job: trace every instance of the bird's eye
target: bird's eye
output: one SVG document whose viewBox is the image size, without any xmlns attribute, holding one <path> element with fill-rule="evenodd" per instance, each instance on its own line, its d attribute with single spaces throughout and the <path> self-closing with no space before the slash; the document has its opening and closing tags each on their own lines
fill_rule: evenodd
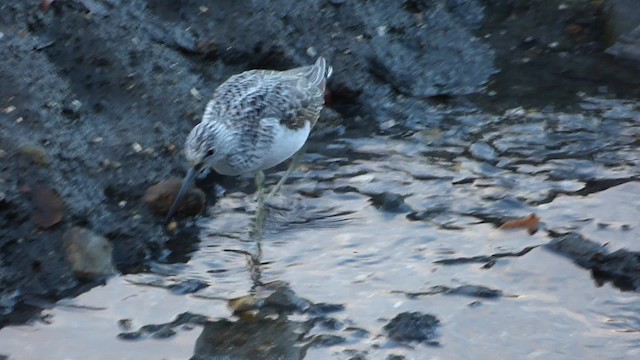
<svg viewBox="0 0 640 360">
<path fill-rule="evenodd" d="M 214 151 L 215 150 L 211 149 L 207 151 L 206 156 L 207 157 L 214 155 Z"/>
</svg>

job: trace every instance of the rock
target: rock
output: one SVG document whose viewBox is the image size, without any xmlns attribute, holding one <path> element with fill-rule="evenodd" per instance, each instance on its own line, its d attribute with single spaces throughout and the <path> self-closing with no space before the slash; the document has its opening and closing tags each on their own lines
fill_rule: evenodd
<svg viewBox="0 0 640 360">
<path fill-rule="evenodd" d="M 64 215 L 64 204 L 58 193 L 54 190 L 42 185 L 37 185 L 32 193 L 32 201 L 35 209 L 32 214 L 32 219 L 40 228 L 45 229 L 52 227 L 61 221 Z"/>
<path fill-rule="evenodd" d="M 251 295 L 247 295 L 238 298 L 230 299 L 228 303 L 229 308 L 233 310 L 236 313 L 240 313 L 251 310 L 256 309 L 259 305 L 259 300 L 255 296 Z"/>
<path fill-rule="evenodd" d="M 48 165 L 49 161 L 47 157 L 46 152 L 44 148 L 40 146 L 24 146 L 19 149 L 19 153 L 31 162 L 38 165 Z"/>
<path fill-rule="evenodd" d="M 405 342 L 416 341 L 421 342 L 430 341 L 434 339 L 436 335 L 436 330 L 440 322 L 434 315 L 417 312 L 405 312 L 399 314 L 390 321 L 384 328 L 388 335 L 388 337 L 396 341 Z"/>
<path fill-rule="evenodd" d="M 196 341 L 192 360 L 227 359 L 301 359 L 305 357 L 308 342 L 307 335 L 313 326 L 313 321 L 299 321 L 285 317 L 269 318 L 255 317 L 247 314 L 232 322 L 225 319 L 206 322 L 202 332 Z"/>
<path fill-rule="evenodd" d="M 384 193 L 378 194 L 371 197 L 370 201 L 375 207 L 387 212 L 396 213 L 405 213 L 413 211 L 409 206 L 405 204 L 404 200 L 405 196 L 392 193 L 386 192 Z"/>
<path fill-rule="evenodd" d="M 287 286 L 278 286 L 265 300 L 264 305 L 283 312 L 303 312 L 309 308 L 312 304 L 310 301 L 299 296 L 291 289 Z"/>
<path fill-rule="evenodd" d="M 569 233 L 553 240 L 545 246 L 549 249 L 573 259 L 579 265 L 593 271 L 594 277 L 598 282 L 603 283 L 607 281 L 612 281 L 614 285 L 623 290 L 640 291 L 640 252 L 621 249 L 611 253 L 603 246 L 585 238 L 579 234 L 575 233 Z"/>
<path fill-rule="evenodd" d="M 640 24 L 635 30 L 618 38 L 617 42 L 605 51 L 609 54 L 622 58 L 635 61 L 640 64 Z"/>
<path fill-rule="evenodd" d="M 105 238 L 95 233 L 88 229 L 80 227 L 74 227 L 63 233 L 64 245 L 66 254 L 75 274 L 81 277 L 90 277 L 103 276 L 112 274 L 116 271 L 112 262 L 112 244 Z"/>
<path fill-rule="evenodd" d="M 336 312 L 343 311 L 345 307 L 341 304 L 316 303 L 309 306 L 304 312 L 308 314 L 315 317 L 322 316 L 331 313 Z"/>
<path fill-rule="evenodd" d="M 405 294 L 412 299 L 422 296 L 441 294 L 448 295 L 458 295 L 482 298 L 500 298 L 504 293 L 500 290 L 492 289 L 484 286 L 474 285 L 463 285 L 458 287 L 452 288 L 445 286 L 433 286 L 428 291 L 418 292 L 409 292 Z"/>
<path fill-rule="evenodd" d="M 311 346 L 320 347 L 326 347 L 338 345 L 347 342 L 345 338 L 341 336 L 326 334 L 318 334 L 313 337 L 311 341 Z"/>
<path fill-rule="evenodd" d="M 400 355 L 391 354 L 387 356 L 386 360 L 403 360 L 407 359 L 404 357 L 406 356 Z"/>
<path fill-rule="evenodd" d="M 170 286 L 171 292 L 175 294 L 182 295 L 196 292 L 200 290 L 209 286 L 206 282 L 200 280 L 194 279 L 189 279 Z"/>
<path fill-rule="evenodd" d="M 497 298 L 501 297 L 504 293 L 500 290 L 492 289 L 482 286 L 472 285 L 464 285 L 448 290 L 445 294 L 457 295 L 461 295 L 482 298 Z"/>
<path fill-rule="evenodd" d="M 630 33 L 640 26 L 640 12 L 638 11 L 638 2 L 635 0 L 604 0 L 604 13 L 605 17 L 607 34 L 609 41 L 614 42 L 623 36 Z"/>
<path fill-rule="evenodd" d="M 471 145 L 469 149 L 471 155 L 478 159 L 488 161 L 496 161 L 496 153 L 494 149 L 489 145 L 485 143 L 478 142 Z"/>
<path fill-rule="evenodd" d="M 171 179 L 155 184 L 147 189 L 142 199 L 155 214 L 162 215 L 166 215 L 179 191 L 183 181 L 179 179 Z M 187 216 L 192 216 L 200 213 L 205 209 L 206 196 L 203 191 L 194 186 L 189 190 L 176 211 L 176 214 Z"/>
<path fill-rule="evenodd" d="M 82 106 L 82 102 L 76 99 L 73 100 L 64 104 L 62 108 L 62 114 L 67 117 L 71 119 L 78 119 L 80 116 L 80 110 Z"/>
<path fill-rule="evenodd" d="M 393 9 L 404 6 L 401 2 L 372 2 L 369 11 L 378 12 L 383 19 L 370 19 L 370 25 L 377 25 L 370 43 L 374 56 L 370 58 L 370 70 L 376 75 L 389 83 L 398 91 L 408 96 L 423 97 L 442 95 L 457 95 L 468 94 L 478 90 L 495 71 L 492 64 L 493 52 L 488 46 L 480 42 L 469 40 L 473 37 L 470 30 L 461 25 L 459 19 L 438 2 L 426 12 L 416 8 L 416 12 L 396 13 Z M 412 26 L 415 14 L 422 17 L 422 26 Z M 389 31 L 390 28 L 404 28 L 402 35 Z M 449 67 L 442 67 L 437 64 L 447 63 Z M 467 70 L 455 69 L 459 66 L 463 67 Z M 439 49 L 436 53 L 429 49 Z"/>
</svg>

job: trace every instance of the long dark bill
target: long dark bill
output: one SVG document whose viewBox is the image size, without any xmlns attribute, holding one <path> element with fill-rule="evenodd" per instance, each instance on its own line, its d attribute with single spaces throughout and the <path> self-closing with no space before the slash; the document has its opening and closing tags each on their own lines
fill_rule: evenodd
<svg viewBox="0 0 640 360">
<path fill-rule="evenodd" d="M 194 183 L 198 173 L 195 168 L 190 168 L 188 172 L 183 180 L 181 187 L 164 221 L 166 224 L 171 219 L 181 201 L 187 193 L 192 185 Z"/>
</svg>

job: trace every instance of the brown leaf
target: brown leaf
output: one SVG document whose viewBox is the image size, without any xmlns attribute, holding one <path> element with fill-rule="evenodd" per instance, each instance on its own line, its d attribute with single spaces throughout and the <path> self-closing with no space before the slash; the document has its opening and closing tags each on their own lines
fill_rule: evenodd
<svg viewBox="0 0 640 360">
<path fill-rule="evenodd" d="M 528 230 L 529 234 L 533 235 L 538 229 L 540 222 L 540 218 L 533 214 L 528 215 L 528 216 L 518 219 L 505 222 L 499 229 L 503 230 L 524 229 Z"/>
<path fill-rule="evenodd" d="M 43 185 L 37 185 L 32 192 L 32 202 L 34 206 L 34 210 L 32 214 L 32 220 L 41 228 L 46 229 L 60 222 L 64 215 L 64 205 L 59 195 L 56 191 L 49 188 Z"/>
</svg>

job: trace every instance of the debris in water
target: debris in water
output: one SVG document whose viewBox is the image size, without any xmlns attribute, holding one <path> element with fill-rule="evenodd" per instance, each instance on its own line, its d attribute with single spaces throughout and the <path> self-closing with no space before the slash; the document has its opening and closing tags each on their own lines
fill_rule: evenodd
<svg viewBox="0 0 640 360">
<path fill-rule="evenodd" d="M 508 221 L 499 227 L 499 229 L 504 230 L 524 229 L 528 230 L 529 234 L 532 235 L 536 233 L 538 229 L 540 222 L 540 218 L 533 214 L 527 216 L 519 219 Z"/>
</svg>

